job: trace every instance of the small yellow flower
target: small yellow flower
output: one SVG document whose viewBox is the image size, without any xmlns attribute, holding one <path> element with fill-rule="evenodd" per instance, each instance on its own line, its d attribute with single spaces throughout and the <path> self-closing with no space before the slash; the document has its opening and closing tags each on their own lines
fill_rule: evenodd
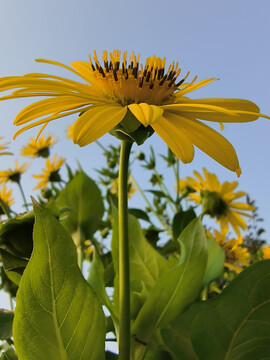
<svg viewBox="0 0 270 360">
<path fill-rule="evenodd" d="M 10 152 L 5 151 L 8 147 L 7 145 L 9 144 L 7 141 L 6 143 L 0 144 L 0 155 L 14 155 Z M 3 140 L 3 137 L 0 136 L 0 141 Z"/>
<path fill-rule="evenodd" d="M 219 231 L 214 230 L 216 243 L 224 249 L 225 253 L 225 266 L 231 269 L 237 273 L 240 273 L 243 269 L 243 267 L 249 266 L 250 255 L 247 248 L 243 246 L 243 240 L 242 236 L 230 240 L 226 240 L 226 235 L 218 232 Z"/>
<path fill-rule="evenodd" d="M 136 191 L 136 189 L 132 180 L 132 179 L 129 178 L 128 181 L 128 199 L 131 199 L 133 195 Z M 117 177 L 111 184 L 111 187 L 110 192 L 113 194 L 118 194 L 118 187 L 119 181 Z"/>
<path fill-rule="evenodd" d="M 189 194 L 190 192 L 194 192 L 194 188 L 193 190 L 190 183 L 187 179 L 180 179 L 178 183 L 178 190 L 181 195 L 185 196 Z M 175 189 L 177 192 L 177 187 L 175 184 Z"/>
<path fill-rule="evenodd" d="M 240 236 L 240 228 L 244 230 L 248 228 L 242 216 L 253 217 L 248 212 L 253 211 L 254 207 L 245 203 L 236 201 L 240 198 L 246 195 L 246 193 L 242 191 L 234 192 L 234 191 L 238 185 L 238 181 L 220 183 L 216 175 L 212 173 L 210 173 L 204 168 L 203 170 L 205 178 L 196 171 L 194 171 L 195 178 L 186 177 L 190 187 L 197 192 L 190 193 L 188 199 L 195 202 L 197 204 L 201 204 L 203 208 L 203 212 L 216 219 L 216 222 L 220 224 L 222 234 L 223 233 L 228 233 L 230 224 L 238 236 Z"/>
<path fill-rule="evenodd" d="M 12 206 L 10 205 L 14 204 L 14 198 L 12 196 L 12 189 L 7 190 L 7 187 L 4 185 L 3 185 L 0 190 L 0 197 L 1 201 L 5 203 L 8 206 Z"/>
<path fill-rule="evenodd" d="M 68 139 L 72 139 L 72 134 L 73 126 L 72 125 L 68 125 L 68 126 L 66 130 L 66 135 Z"/>
<path fill-rule="evenodd" d="M 25 163 L 21 166 L 20 167 L 17 160 L 15 160 L 15 165 L 14 169 L 10 169 L 2 171 L 0 171 L 0 184 L 8 182 L 8 181 L 15 182 L 19 183 L 22 173 L 26 172 L 27 169 L 30 164 L 29 163 Z"/>
<path fill-rule="evenodd" d="M 263 259 L 270 259 L 270 246 L 268 245 L 266 245 L 262 247 L 263 255 Z"/>
<path fill-rule="evenodd" d="M 41 180 L 34 189 L 45 188 L 46 188 L 49 183 L 60 182 L 61 182 L 61 178 L 59 172 L 60 169 L 66 160 L 60 156 L 58 159 L 56 154 L 51 161 L 48 157 L 46 160 L 46 168 L 42 170 L 42 174 L 36 175 L 32 175 L 34 178 L 41 179 Z"/>
<path fill-rule="evenodd" d="M 203 120 L 220 123 L 253 121 L 262 115 L 257 105 L 250 101 L 241 99 L 216 99 L 212 98 L 198 99 L 190 99 L 186 95 L 216 80 L 212 78 L 196 82 L 196 75 L 191 81 L 187 82 L 188 73 L 179 80 L 181 69 L 173 61 L 166 71 L 165 66 L 165 59 L 154 56 L 147 58 L 145 65 L 139 64 L 139 56 L 132 55 L 127 60 L 127 52 L 123 53 L 122 61 L 120 51 L 116 50 L 108 55 L 107 51 L 103 52 L 101 65 L 94 50 L 93 61 L 89 55 L 89 62 L 79 61 L 73 62 L 70 67 L 55 61 L 40 59 L 36 61 L 60 66 L 70 71 L 82 79 L 84 83 L 53 75 L 34 73 L 21 76 L 13 76 L 0 79 L 0 91 L 15 90 L 11 95 L 3 96 L 1 100 L 35 96 L 48 97 L 27 106 L 17 115 L 14 121 L 15 125 L 25 125 L 15 135 L 15 137 L 27 129 L 41 125 L 40 133 L 49 122 L 69 115 L 79 113 L 79 117 L 72 126 L 72 140 L 81 147 L 95 141 L 109 131 L 121 139 L 124 133 L 139 144 L 143 143 L 146 138 L 155 132 L 164 140 L 172 151 L 182 162 L 187 163 L 192 162 L 194 155 L 194 145 L 200 149 L 222 165 L 240 175 L 241 171 L 236 153 L 232 145 L 221 135 L 199 120 Z"/>
<path fill-rule="evenodd" d="M 48 135 L 47 139 L 43 134 L 38 138 L 40 139 L 36 140 L 32 138 L 30 138 L 30 143 L 25 146 L 21 149 L 21 155 L 24 156 L 29 156 L 33 158 L 38 157 L 42 157 L 46 158 L 49 157 L 50 152 L 50 148 L 57 142 L 57 139 L 54 139 L 52 135 Z"/>
</svg>

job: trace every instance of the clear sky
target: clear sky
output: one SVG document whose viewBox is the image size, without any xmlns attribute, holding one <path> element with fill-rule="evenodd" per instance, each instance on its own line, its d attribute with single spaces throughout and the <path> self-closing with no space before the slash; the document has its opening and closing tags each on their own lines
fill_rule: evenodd
<svg viewBox="0 0 270 360">
<path fill-rule="evenodd" d="M 60 73 L 50 65 L 34 63 L 34 58 L 48 58 L 68 64 L 76 60 L 86 60 L 94 48 L 100 54 L 105 50 L 119 49 L 124 51 L 140 53 L 143 62 L 148 56 L 156 55 L 162 57 L 166 56 L 167 64 L 174 60 L 179 62 L 184 74 L 189 70 L 192 76 L 198 75 L 199 80 L 216 76 L 219 80 L 191 94 L 191 97 L 232 97 L 249 99 L 258 104 L 262 113 L 270 115 L 269 87 L 270 81 L 269 63 L 270 53 L 269 39 L 270 31 L 269 15 L 270 11 L 270 4 L 269 0 L 180 0 L 113 0 L 101 0 L 97 1 L 85 0 L 7 0 L 0 2 L 0 46 L 1 50 L 0 65 L 0 76 L 21 75 L 30 72 Z M 262 118 L 252 123 L 226 125 L 223 135 L 235 146 L 243 173 L 239 179 L 239 189 L 248 192 L 252 199 L 256 199 L 261 217 L 265 219 L 263 224 L 267 231 L 268 242 L 270 233 L 270 213 L 269 209 L 270 191 L 269 183 L 270 121 Z M 101 160 L 101 151 L 94 143 L 81 149 L 66 140 L 64 132 L 68 124 L 76 119 L 71 117 L 53 122 L 47 129 L 55 133 L 61 141 L 54 147 L 57 153 L 65 156 L 74 167 L 78 158 L 86 172 L 95 176 L 94 168 L 98 167 Z M 211 172 L 215 172 L 221 180 L 237 180 L 236 175 L 210 159 L 197 149 L 194 161 L 189 165 L 181 165 L 182 177 L 191 174 L 194 169 L 199 170 L 205 167 Z M 0 135 L 10 141 L 16 129 L 12 124 L 14 117 L 21 108 L 28 104 L 28 100 L 13 100 L 0 103 Z M 12 149 L 18 156 L 20 147 L 36 134 L 36 129 L 23 134 L 10 145 Z M 160 138 L 155 135 L 138 150 L 148 151 L 150 143 L 159 152 L 165 151 L 165 146 Z M 0 166 L 3 170 L 12 165 L 13 158 L 0 157 Z M 30 195 L 35 184 L 34 180 L 27 180 L 24 185 Z M 110 135 L 105 135 L 100 141 L 105 145 L 116 142 Z M 137 180 L 143 182 L 143 174 L 138 173 Z M 34 173 L 40 173 L 41 163 L 40 168 L 32 169 Z M 62 71 L 62 75 L 70 76 L 69 72 Z M 173 179 L 166 179 L 169 183 Z"/>
</svg>

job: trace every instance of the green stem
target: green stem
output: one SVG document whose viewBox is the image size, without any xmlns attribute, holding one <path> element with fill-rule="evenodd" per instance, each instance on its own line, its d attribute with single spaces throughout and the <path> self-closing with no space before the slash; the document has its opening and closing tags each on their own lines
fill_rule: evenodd
<svg viewBox="0 0 270 360">
<path fill-rule="evenodd" d="M 175 203 L 176 211 L 178 211 L 179 202 L 180 198 L 179 189 L 180 191 L 179 184 L 179 161 L 176 157 L 176 163 L 174 167 L 173 165 L 174 175 L 175 173 L 176 189 L 176 198 Z"/>
<path fill-rule="evenodd" d="M 128 231 L 128 205 L 127 207 L 128 199 L 128 171 L 129 157 L 132 143 L 122 139 L 120 154 L 119 171 L 119 186 L 118 193 L 119 201 L 118 205 L 119 219 L 119 316 L 120 320 L 119 325 L 119 360 L 130 360 L 130 278 L 129 274 L 130 270 L 129 265 L 129 254 Z"/>
<path fill-rule="evenodd" d="M 23 199 L 24 205 L 26 209 L 26 211 L 30 211 L 29 210 L 25 196 L 23 189 L 20 182 L 17 182 L 18 185 Z"/>
</svg>

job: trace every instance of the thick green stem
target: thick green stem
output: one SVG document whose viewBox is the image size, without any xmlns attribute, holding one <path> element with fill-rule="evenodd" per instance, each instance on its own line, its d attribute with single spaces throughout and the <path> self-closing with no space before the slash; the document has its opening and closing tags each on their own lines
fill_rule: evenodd
<svg viewBox="0 0 270 360">
<path fill-rule="evenodd" d="M 125 140 L 123 140 L 121 144 L 119 171 L 119 187 L 118 194 L 119 200 L 118 204 L 119 220 L 119 315 L 120 319 L 119 328 L 119 360 L 130 360 L 130 278 L 129 274 L 130 270 L 129 265 L 129 254 L 128 231 L 128 169 L 129 157 L 132 143 Z"/>
</svg>

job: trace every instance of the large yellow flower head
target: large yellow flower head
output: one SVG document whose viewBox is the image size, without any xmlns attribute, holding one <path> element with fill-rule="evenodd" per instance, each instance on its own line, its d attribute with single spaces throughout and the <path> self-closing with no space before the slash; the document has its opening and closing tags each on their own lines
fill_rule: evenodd
<svg viewBox="0 0 270 360">
<path fill-rule="evenodd" d="M 65 159 L 60 156 L 55 155 L 51 161 L 48 157 L 46 160 L 45 169 L 42 169 L 42 174 L 34 175 L 32 175 L 33 177 L 41 180 L 34 189 L 38 189 L 41 188 L 45 189 L 49 183 L 53 183 L 60 182 L 62 181 L 60 176 L 59 171 L 61 167 L 64 163 Z"/>
<path fill-rule="evenodd" d="M 17 160 L 15 160 L 15 165 L 14 169 L 10 169 L 2 171 L 0 171 L 0 184 L 5 183 L 9 181 L 11 182 L 15 182 L 19 183 L 21 178 L 21 176 L 27 169 L 29 165 L 29 163 L 25 163 L 21 166 L 20 167 Z"/>
<path fill-rule="evenodd" d="M 43 157 L 45 158 L 49 157 L 50 152 L 50 148 L 58 141 L 51 135 L 47 135 L 47 139 L 43 133 L 39 138 L 38 140 L 31 138 L 29 143 L 21 149 L 21 155 L 24 156 L 29 156 L 33 158 L 39 157 Z"/>
<path fill-rule="evenodd" d="M 94 50 L 93 61 L 89 55 L 89 62 L 77 61 L 71 63 L 71 67 L 57 62 L 41 59 L 36 61 L 48 63 L 63 67 L 83 79 L 84 83 L 57 76 L 38 73 L 33 73 L 22 76 L 5 77 L 0 80 L 0 91 L 15 90 L 11 95 L 3 96 L 1 100 L 25 97 L 40 96 L 48 98 L 36 102 L 24 108 L 16 117 L 14 123 L 25 126 L 14 135 L 16 136 L 25 130 L 41 124 L 41 130 L 51 121 L 71 114 L 80 113 L 78 118 L 72 126 L 72 136 L 74 143 L 84 146 L 96 140 L 109 131 L 120 138 L 128 138 L 140 144 L 155 131 L 161 137 L 180 160 L 185 163 L 191 162 L 194 156 L 194 145 L 199 148 L 222 165 L 238 174 L 241 172 L 237 156 L 233 147 L 224 137 L 197 119 L 221 123 L 230 122 L 247 122 L 255 120 L 261 115 L 258 107 L 251 101 L 239 99 L 190 99 L 186 95 L 203 86 L 213 82 L 214 78 L 197 81 L 195 76 L 191 81 L 187 81 L 188 74 L 180 78 L 181 69 L 174 62 L 165 70 L 165 59 L 154 56 L 148 58 L 144 66 L 139 64 L 139 56 L 131 55 L 128 60 L 127 52 L 123 53 L 122 60 L 120 51 L 116 50 L 108 55 L 107 51 L 103 51 L 102 64 L 98 59 Z"/>
<path fill-rule="evenodd" d="M 217 232 L 219 231 L 214 230 L 214 234 L 215 240 L 218 245 L 222 247 L 225 252 L 225 266 L 231 269 L 237 273 L 240 273 L 243 269 L 243 267 L 249 266 L 250 255 L 247 248 L 243 246 L 243 239 L 240 235 L 240 237 L 227 240 L 226 238 L 226 234 Z"/>
<path fill-rule="evenodd" d="M 238 181 L 220 183 L 216 175 L 212 173 L 209 173 L 204 167 L 203 171 L 204 177 L 196 171 L 194 171 L 194 178 L 190 177 L 187 177 L 188 185 L 196 192 L 189 193 L 188 198 L 198 204 L 202 205 L 204 214 L 207 214 L 216 219 L 216 222 L 220 224 L 222 234 L 223 233 L 228 233 L 230 224 L 238 236 L 240 236 L 240 229 L 247 230 L 247 226 L 243 216 L 248 217 L 252 217 L 248 212 L 254 211 L 254 207 L 246 203 L 237 200 L 247 194 L 242 191 L 233 192 L 238 185 Z"/>
</svg>

